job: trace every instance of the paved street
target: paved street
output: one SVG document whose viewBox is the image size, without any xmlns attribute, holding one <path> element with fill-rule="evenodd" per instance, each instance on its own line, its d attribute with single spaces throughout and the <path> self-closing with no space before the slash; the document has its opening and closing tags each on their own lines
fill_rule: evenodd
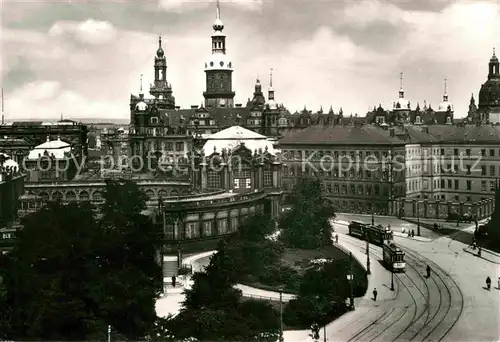
<svg viewBox="0 0 500 342">
<path fill-rule="evenodd" d="M 450 330 L 442 340 L 447 341 L 497 341 L 500 337 L 499 323 L 500 317 L 500 290 L 493 288 L 489 291 L 484 289 L 486 276 L 490 276 L 493 281 L 494 288 L 500 273 L 497 262 L 500 262 L 500 257 L 494 254 L 488 254 L 488 260 L 482 259 L 463 250 L 468 246 L 462 242 L 453 239 L 472 232 L 475 227 L 469 226 L 462 232 L 458 232 L 450 237 L 441 237 L 426 243 L 409 238 L 395 237 L 396 243 L 405 248 L 407 264 L 412 265 L 423 274 L 423 266 L 428 263 L 431 265 L 433 282 L 427 282 L 427 287 L 431 294 L 430 301 L 431 305 L 427 315 L 434 318 L 434 326 L 442 320 L 426 339 L 433 341 Z M 387 221 L 393 228 L 397 226 L 399 220 L 392 218 L 384 218 L 376 221 Z M 340 233 L 347 233 L 347 226 L 336 224 L 335 228 Z M 433 328 L 424 328 L 418 337 L 421 341 L 428 330 Z M 342 219 L 351 220 L 351 217 L 342 216 Z M 363 241 L 358 241 L 359 246 L 365 245 Z M 432 321 L 425 323 L 428 327 Z"/>
<path fill-rule="evenodd" d="M 391 273 L 378 261 L 382 259 L 382 249 L 370 243 L 371 272 L 368 290 L 364 297 L 355 299 L 356 310 L 347 313 L 327 326 L 327 341 L 403 341 L 408 340 L 435 341 L 497 341 L 500 336 L 498 325 L 500 304 L 500 290 L 494 288 L 490 291 L 484 290 L 486 276 L 490 275 L 496 288 L 496 280 L 500 276 L 497 261 L 500 265 L 500 256 L 491 254 L 490 260 L 482 259 L 466 251 L 467 244 L 451 239 L 462 234 L 469 234 L 475 227 L 467 227 L 450 237 L 436 236 L 433 241 L 429 238 L 416 239 L 396 235 L 395 240 L 406 252 L 407 272 L 394 275 L 395 291 L 391 291 Z M 366 266 L 366 242 L 347 235 L 347 221 L 354 219 L 361 221 L 372 220 L 369 216 L 354 218 L 347 216 L 341 216 L 346 221 L 338 220 L 334 225 L 339 237 L 339 244 L 353 253 L 353 256 Z M 183 294 L 173 294 L 157 303 L 158 314 L 165 315 L 172 311 L 178 310 L 183 299 Z M 278 299 L 280 294 L 239 285 L 245 296 Z M 285 341 L 311 341 L 309 329 L 300 331 L 285 331 L 284 335 Z M 183 261 L 190 263 L 194 269 L 201 270 L 209 261 L 210 251 Z M 402 224 L 412 225 L 392 217 L 377 218 L 376 223 L 398 227 Z M 433 271 L 430 279 L 425 278 L 425 268 L 428 263 Z M 372 298 L 372 292 L 375 287 L 379 293 L 376 303 Z M 291 299 L 284 295 L 285 301 Z"/>
</svg>

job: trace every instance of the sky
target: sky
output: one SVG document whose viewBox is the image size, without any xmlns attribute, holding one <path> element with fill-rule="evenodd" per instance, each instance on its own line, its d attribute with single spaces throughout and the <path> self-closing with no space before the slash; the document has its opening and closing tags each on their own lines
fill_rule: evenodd
<svg viewBox="0 0 500 342">
<path fill-rule="evenodd" d="M 456 117 L 466 116 L 471 93 L 476 97 L 482 83 L 486 82 L 488 63 L 494 47 L 500 52 L 500 0 L 249 0 L 221 1 L 221 17 L 225 26 L 227 53 L 233 61 L 233 89 L 236 93 L 235 103 L 245 103 L 253 93 L 255 81 L 258 76 L 267 94 L 271 67 L 276 100 L 293 112 L 305 108 L 313 111 L 343 108 L 344 115 L 355 114 L 362 116 L 375 105 L 390 107 L 398 96 L 400 73 L 404 73 L 404 91 L 412 106 L 426 102 L 436 108 L 442 100 L 445 78 L 450 99 L 454 104 Z M 67 1 L 45 0 L 3 0 L 1 22 L 2 86 L 4 90 L 4 108 L 6 121 L 65 118 L 126 119 L 130 116 L 128 103 L 131 93 L 138 94 L 141 73 L 146 85 L 153 79 L 153 61 L 160 33 L 168 64 L 167 77 L 172 86 L 177 105 L 184 107 L 202 104 L 205 87 L 204 63 L 211 55 L 211 37 L 216 8 L 215 1 L 133 0 L 79 0 Z"/>
</svg>

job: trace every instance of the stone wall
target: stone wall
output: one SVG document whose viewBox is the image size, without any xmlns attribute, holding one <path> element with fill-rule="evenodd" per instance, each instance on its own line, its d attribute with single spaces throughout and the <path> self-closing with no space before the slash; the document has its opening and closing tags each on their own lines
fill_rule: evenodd
<svg viewBox="0 0 500 342">
<path fill-rule="evenodd" d="M 491 216 L 494 210 L 494 199 L 489 199 L 480 201 L 473 203 L 459 203 L 448 201 L 424 200 L 403 199 L 395 201 L 396 210 L 395 214 L 400 217 L 414 217 L 440 219 L 446 219 L 450 213 L 462 215 L 469 214 L 475 216 L 480 220 Z"/>
</svg>

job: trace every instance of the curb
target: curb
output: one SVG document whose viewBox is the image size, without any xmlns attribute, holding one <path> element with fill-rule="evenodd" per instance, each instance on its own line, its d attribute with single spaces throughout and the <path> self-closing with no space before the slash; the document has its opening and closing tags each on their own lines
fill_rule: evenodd
<svg viewBox="0 0 500 342">
<path fill-rule="evenodd" d="M 478 254 L 471 251 L 466 247 L 467 248 L 463 248 L 464 252 L 468 253 L 476 257 L 480 258 L 489 262 L 492 263 L 500 265 L 500 262 L 493 261 L 489 259 L 484 257 L 483 255 L 479 256 L 478 255 Z"/>
</svg>

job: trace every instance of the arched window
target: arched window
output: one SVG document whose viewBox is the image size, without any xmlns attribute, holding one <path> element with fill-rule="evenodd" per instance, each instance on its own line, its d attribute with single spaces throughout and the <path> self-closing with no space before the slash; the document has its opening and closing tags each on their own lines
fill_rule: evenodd
<svg viewBox="0 0 500 342">
<path fill-rule="evenodd" d="M 61 201 L 63 198 L 63 196 L 61 192 L 57 191 L 55 191 L 52 195 L 52 199 L 55 201 Z"/>
<path fill-rule="evenodd" d="M 92 195 L 92 201 L 94 201 L 99 202 L 103 200 L 102 193 L 99 191 L 95 191 Z"/>
<path fill-rule="evenodd" d="M 66 194 L 66 200 L 71 201 L 75 201 L 76 199 L 76 195 L 74 191 L 68 191 Z"/>
<path fill-rule="evenodd" d="M 172 190 L 171 193 L 170 193 L 172 197 L 179 196 L 179 192 L 176 190 Z"/>
<path fill-rule="evenodd" d="M 86 191 L 81 191 L 79 195 L 79 200 L 82 201 L 88 201 L 90 198 L 89 193 Z"/>
<path fill-rule="evenodd" d="M 151 199 L 155 198 L 155 195 L 153 191 L 151 190 L 147 190 L 145 193 L 148 198 L 148 199 L 152 200 Z"/>
<path fill-rule="evenodd" d="M 44 201 L 50 200 L 49 199 L 49 194 L 46 192 L 40 192 L 38 196 Z"/>
<path fill-rule="evenodd" d="M 168 197 L 168 193 L 164 190 L 159 190 L 158 195 L 158 197 L 163 198 L 164 198 Z"/>
</svg>

